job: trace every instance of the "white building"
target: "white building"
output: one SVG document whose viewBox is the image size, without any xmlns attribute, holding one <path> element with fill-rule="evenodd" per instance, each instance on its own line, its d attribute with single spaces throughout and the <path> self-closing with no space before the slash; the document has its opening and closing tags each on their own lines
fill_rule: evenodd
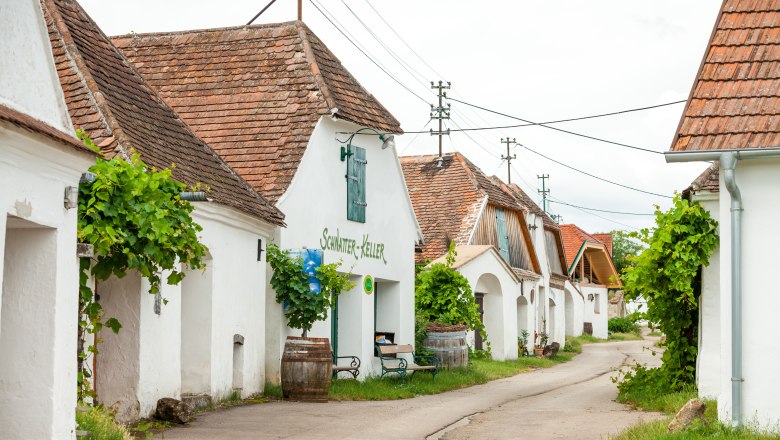
<svg viewBox="0 0 780 440">
<path fill-rule="evenodd" d="M 418 261 L 441 259 L 446 254 L 451 242 L 455 243 L 459 253 L 455 266 L 469 281 L 478 303 L 494 360 L 516 359 L 518 355 L 517 339 L 523 329 L 530 333 L 529 344 L 533 343 L 533 332 L 541 329 L 541 317 L 550 300 L 545 294 L 546 285 L 542 279 L 542 269 L 528 227 L 525 210 L 512 194 L 507 192 L 460 153 L 445 154 L 441 159 L 434 155 L 401 157 L 401 161 L 414 208 L 426 241 L 419 246 Z M 478 335 L 472 335 L 474 349 L 486 349 Z M 495 252 L 488 252 L 485 246 L 493 248 Z"/>
<path fill-rule="evenodd" d="M 51 45 L 73 125 L 85 131 L 107 156 L 127 157 L 138 152 L 147 165 L 160 169 L 172 167 L 173 178 L 192 187 L 199 184 L 212 201 L 197 203 L 192 217 L 204 228 L 199 238 L 209 249 L 205 271 L 190 271 L 178 286 L 163 284 L 160 295 L 150 295 L 148 282 L 137 273 L 97 283 L 96 291 L 107 317 L 116 317 L 123 326 L 117 335 L 106 329 L 99 335 L 105 342 L 99 345 L 100 353 L 95 361 L 94 385 L 99 402 L 117 409 L 117 419 L 126 422 L 153 414 L 158 398 L 202 396 L 216 400 L 227 398 L 233 391 L 245 396 L 262 391 L 265 380 L 265 261 L 261 251 L 283 223 L 282 213 L 258 194 L 193 133 L 155 93 L 74 0 L 44 0 Z"/>
<path fill-rule="evenodd" d="M 515 199 L 524 209 L 532 241 L 540 263 L 542 277 L 538 285 L 539 306 L 537 312 L 535 329 L 541 329 L 545 323 L 550 342 L 557 342 L 563 347 L 567 335 L 577 336 L 581 333 L 583 300 L 582 295 L 570 286 L 566 287 L 567 275 L 565 254 L 560 226 L 546 213 L 516 184 L 505 184 L 493 175 L 493 180 Z"/>
<path fill-rule="evenodd" d="M 607 245 L 590 234 L 573 224 L 560 225 L 570 280 L 570 285 L 584 298 L 582 311 L 583 327 L 582 332 L 604 339 L 608 338 L 608 289 L 621 287 L 622 285 L 608 249 Z"/>
<path fill-rule="evenodd" d="M 780 57 L 776 49 L 780 44 L 776 20 L 767 23 L 767 17 L 776 17 L 780 12 L 779 2 L 745 2 L 725 0 L 670 150 L 666 155 L 667 162 L 690 161 L 718 161 L 720 165 L 709 168 L 687 191 L 692 200 L 700 201 L 719 222 L 720 241 L 702 275 L 697 381 L 700 395 L 717 398 L 719 419 L 726 422 L 780 431 L 780 383 L 777 379 L 776 355 L 780 350 L 780 341 L 774 336 L 780 302 L 774 277 L 780 260 L 776 250 L 780 244 L 780 237 L 776 225 L 780 211 L 776 202 L 780 184 L 780 113 L 775 85 Z"/>
<path fill-rule="evenodd" d="M 353 273 L 357 286 L 339 297 L 337 310 L 325 321 L 316 323 L 309 337 L 329 337 L 338 356 L 357 355 L 362 361 L 360 378 L 378 370 L 378 359 L 374 359 L 374 340 L 380 333 L 401 344 L 414 342 L 414 246 L 420 237 L 394 147 L 382 141 L 401 131 L 398 121 L 356 81 L 322 42 L 301 22 L 207 30 L 114 37 L 114 41 L 135 64 L 160 95 L 179 113 L 185 122 L 206 141 L 257 190 L 285 212 L 287 227 L 274 238 L 282 249 L 312 248 L 324 250 L 325 263 L 343 261 L 343 271 Z M 300 331 L 287 328 L 273 290 L 269 287 L 266 299 L 266 380 L 278 383 L 282 347 L 288 335 L 300 336 Z"/>
<path fill-rule="evenodd" d="M 75 439 L 76 373 L 76 349 L 75 330 L 77 326 L 78 290 L 77 223 L 75 203 L 80 176 L 94 163 L 95 154 L 79 141 L 69 120 L 50 49 L 41 7 L 37 0 L 19 0 L 0 4 L 0 369 L 0 436 L 4 438 L 35 439 Z"/>
</svg>

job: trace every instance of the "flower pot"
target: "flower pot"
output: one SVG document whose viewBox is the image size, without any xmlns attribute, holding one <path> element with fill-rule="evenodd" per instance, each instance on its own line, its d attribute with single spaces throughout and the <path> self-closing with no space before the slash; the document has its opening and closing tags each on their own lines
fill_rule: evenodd
<svg viewBox="0 0 780 440">
<path fill-rule="evenodd" d="M 534 351 L 535 358 L 536 357 L 541 357 L 543 356 L 544 348 L 542 347 L 535 347 L 533 351 Z"/>
<path fill-rule="evenodd" d="M 281 378 L 283 395 L 285 399 L 290 400 L 317 402 L 327 402 L 332 375 L 332 362 L 331 347 L 328 338 L 315 338 L 287 337 L 281 364 Z"/>
</svg>

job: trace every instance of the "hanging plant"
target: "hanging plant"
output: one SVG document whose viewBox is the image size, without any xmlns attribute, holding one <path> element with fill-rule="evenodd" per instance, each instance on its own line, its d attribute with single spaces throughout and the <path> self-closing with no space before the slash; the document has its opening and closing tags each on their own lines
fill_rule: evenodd
<svg viewBox="0 0 780 440">
<path fill-rule="evenodd" d="M 340 273 L 341 262 L 320 265 L 314 276 L 319 280 L 321 287 L 321 293 L 313 293 L 310 289 L 309 275 L 304 272 L 302 258 L 292 256 L 287 252 L 280 249 L 275 244 L 269 244 L 267 252 L 267 260 L 273 271 L 270 282 L 276 293 L 276 301 L 284 306 L 284 313 L 290 327 L 302 330 L 302 337 L 306 337 L 315 322 L 327 319 L 328 311 L 332 306 L 341 292 L 352 289 L 356 284 L 350 280 L 350 274 Z"/>
<path fill-rule="evenodd" d="M 169 169 L 159 171 L 146 165 L 136 153 L 129 161 L 116 157 L 110 160 L 98 159 L 90 171 L 96 175 L 96 181 L 79 185 L 78 228 L 78 241 L 93 245 L 95 258 L 81 258 L 80 265 L 79 338 L 78 373 L 78 396 L 81 401 L 94 396 L 89 381 L 92 373 L 84 359 L 98 353 L 97 344 L 103 341 L 98 338 L 84 351 L 84 342 L 88 335 L 95 335 L 105 326 L 117 334 L 122 324 L 114 318 L 104 319 L 104 312 L 88 283 L 90 276 L 97 282 L 106 280 L 112 276 L 122 278 L 130 271 L 137 271 L 150 282 L 149 294 L 158 293 L 162 281 L 160 273 L 167 271 L 166 284 L 177 285 L 185 276 L 183 269 L 203 269 L 202 260 L 208 249 L 199 242 L 197 235 L 202 229 L 191 217 L 193 206 L 178 196 L 187 186 L 174 180 Z M 89 146 L 94 148 L 94 143 L 80 130 L 77 135 Z"/>
</svg>

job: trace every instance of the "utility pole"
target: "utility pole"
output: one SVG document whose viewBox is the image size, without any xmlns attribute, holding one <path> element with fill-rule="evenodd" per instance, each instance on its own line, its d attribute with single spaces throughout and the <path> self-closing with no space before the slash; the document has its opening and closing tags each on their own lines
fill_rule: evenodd
<svg viewBox="0 0 780 440">
<path fill-rule="evenodd" d="M 508 179 L 507 184 L 511 184 L 511 161 L 516 159 L 516 154 L 510 155 L 510 144 L 517 144 L 515 138 L 501 138 L 500 142 L 506 144 L 507 154 L 506 156 L 502 155 L 501 159 L 507 161 L 507 165 Z"/>
<path fill-rule="evenodd" d="M 450 130 L 443 131 L 443 120 L 450 119 L 450 111 L 451 105 L 447 103 L 446 108 L 443 103 L 443 99 L 447 97 L 446 92 L 451 87 L 451 83 L 447 81 L 446 85 L 440 80 L 436 86 L 432 80 L 431 83 L 431 89 L 437 89 L 438 93 L 438 106 L 431 105 L 431 109 L 430 118 L 438 120 L 438 131 L 434 132 L 433 129 L 430 129 L 430 135 L 439 137 L 438 150 L 439 155 L 438 162 L 438 166 L 441 167 L 443 160 L 443 135 L 450 135 Z"/>
<path fill-rule="evenodd" d="M 297 16 L 298 21 L 302 21 L 302 0 L 298 0 L 298 18 Z"/>
<path fill-rule="evenodd" d="M 538 193 L 542 194 L 542 207 L 544 211 L 549 214 L 549 204 L 547 199 L 549 192 L 550 194 L 550 189 L 546 187 L 546 182 L 549 178 L 549 174 L 545 174 L 541 175 L 537 175 L 537 178 L 541 180 L 541 190 L 538 190 Z"/>
</svg>

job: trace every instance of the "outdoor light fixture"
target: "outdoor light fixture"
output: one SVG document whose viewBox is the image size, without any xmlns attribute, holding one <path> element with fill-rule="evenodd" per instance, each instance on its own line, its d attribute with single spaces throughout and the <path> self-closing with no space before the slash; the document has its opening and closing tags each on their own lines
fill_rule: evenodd
<svg viewBox="0 0 780 440">
<path fill-rule="evenodd" d="M 187 201 L 194 202 L 210 202 L 213 200 L 206 196 L 206 193 L 202 191 L 195 192 L 180 192 L 180 198 Z"/>
<path fill-rule="evenodd" d="M 262 246 L 262 239 L 258 239 L 257 242 L 257 260 L 258 262 L 262 261 L 262 254 L 264 250 Z"/>
<path fill-rule="evenodd" d="M 595 299 L 594 294 L 588 294 L 588 300 L 592 302 Z"/>
<path fill-rule="evenodd" d="M 64 208 L 69 209 L 77 208 L 78 204 L 78 187 L 74 186 L 65 186 L 64 201 Z"/>
<path fill-rule="evenodd" d="M 84 172 L 86 173 L 82 173 L 82 174 L 79 181 L 80 184 L 90 183 L 94 183 L 97 177 L 95 173 L 89 172 Z"/>
<path fill-rule="evenodd" d="M 340 151 L 340 160 L 344 161 L 353 154 L 351 147 L 352 147 L 351 143 L 354 137 L 359 134 L 363 134 L 364 131 L 371 131 L 371 134 L 377 135 L 382 142 L 381 148 L 384 150 L 388 148 L 394 148 L 396 144 L 395 145 L 394 135 L 389 133 L 383 133 L 371 128 L 362 128 L 352 133 L 348 133 L 340 132 L 340 134 L 350 134 L 350 135 L 346 142 L 346 146 L 341 146 Z"/>
</svg>

